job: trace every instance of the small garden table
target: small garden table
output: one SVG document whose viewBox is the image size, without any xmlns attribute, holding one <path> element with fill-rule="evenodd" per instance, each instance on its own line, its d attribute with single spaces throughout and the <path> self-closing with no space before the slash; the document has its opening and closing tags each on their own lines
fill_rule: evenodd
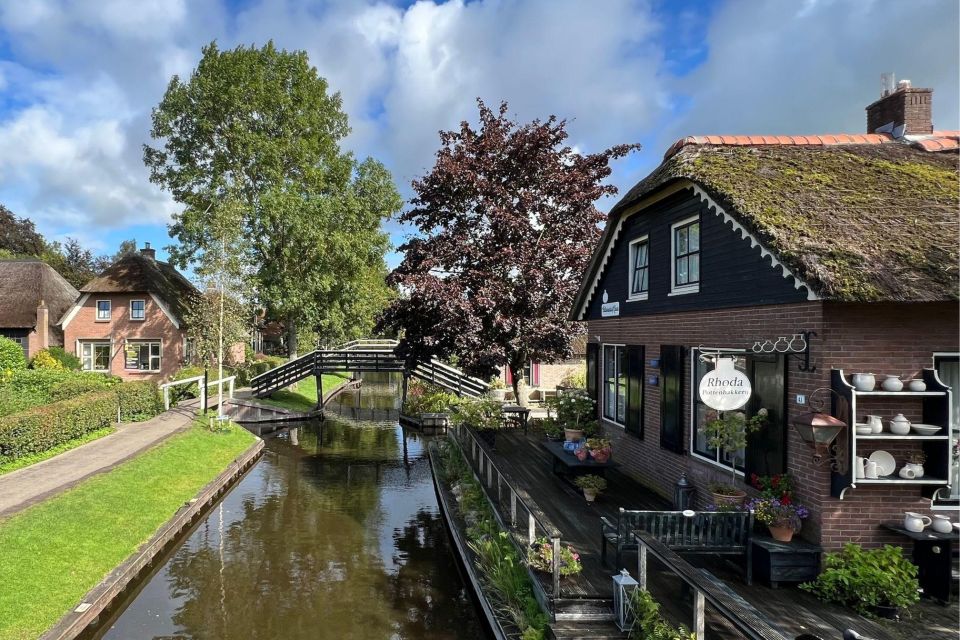
<svg viewBox="0 0 960 640">
<path fill-rule="evenodd" d="M 528 420 L 530 413 L 530 409 L 518 405 L 506 404 L 501 409 L 504 419 L 512 421 L 523 428 L 525 434 L 527 432 Z"/>
<path fill-rule="evenodd" d="M 753 558 L 753 570 L 755 576 L 768 582 L 772 588 L 777 588 L 781 582 L 804 582 L 814 580 L 820 574 L 821 547 L 795 538 L 790 543 L 779 542 L 768 536 L 754 535 L 751 539 Z"/>
<path fill-rule="evenodd" d="M 559 476 L 567 478 L 572 478 L 580 475 L 593 474 L 605 477 L 606 470 L 615 466 L 613 462 L 609 460 L 603 463 L 598 462 L 592 458 L 588 457 L 582 461 L 572 454 L 566 452 L 563 448 L 563 442 L 551 442 L 544 442 L 544 446 L 553 457 L 553 472 Z"/>
<path fill-rule="evenodd" d="M 881 525 L 886 529 L 907 537 L 913 540 L 913 562 L 917 565 L 919 583 L 925 595 L 936 598 L 946 604 L 950 603 L 953 577 L 953 555 L 957 549 L 956 543 L 960 540 L 960 535 L 956 531 L 949 533 L 940 533 L 929 530 L 918 532 L 908 531 L 902 525 L 894 523 Z"/>
</svg>

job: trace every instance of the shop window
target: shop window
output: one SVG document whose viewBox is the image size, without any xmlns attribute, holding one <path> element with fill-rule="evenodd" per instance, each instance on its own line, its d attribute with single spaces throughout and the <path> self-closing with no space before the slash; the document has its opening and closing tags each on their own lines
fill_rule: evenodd
<svg viewBox="0 0 960 640">
<path fill-rule="evenodd" d="M 691 369 L 694 373 L 692 378 L 691 449 L 694 455 L 728 469 L 732 466 L 739 472 L 769 475 L 784 472 L 787 434 L 786 419 L 786 368 L 785 357 L 781 354 L 748 354 L 740 352 L 728 352 L 725 356 L 734 357 L 736 368 L 747 375 L 751 382 L 752 392 L 750 400 L 742 410 L 748 417 L 754 415 L 761 407 L 768 411 L 768 419 L 763 427 L 749 436 L 746 449 L 735 453 L 711 449 L 706 442 L 707 438 L 699 428 L 704 424 L 711 409 L 701 402 L 699 396 L 699 383 L 703 376 L 714 368 L 712 362 L 701 362 L 700 351 L 694 350 L 691 356 Z"/>
<path fill-rule="evenodd" d="M 161 345 L 160 341 L 131 341 L 126 344 L 125 353 L 125 370 L 150 371 L 159 371 L 161 367 Z"/>
<path fill-rule="evenodd" d="M 603 345 L 603 388 L 604 400 L 603 405 L 604 409 L 603 414 L 605 418 L 623 426 L 626 419 L 626 378 L 624 374 L 625 347 L 621 345 Z"/>
<path fill-rule="evenodd" d="M 81 345 L 81 361 L 82 369 L 86 371 L 110 371 L 111 347 L 110 342 L 83 342 Z"/>
</svg>

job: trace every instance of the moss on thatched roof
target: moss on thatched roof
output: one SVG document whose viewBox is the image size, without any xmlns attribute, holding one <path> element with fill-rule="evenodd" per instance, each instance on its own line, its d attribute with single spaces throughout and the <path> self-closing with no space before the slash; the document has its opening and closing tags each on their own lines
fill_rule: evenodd
<svg viewBox="0 0 960 640">
<path fill-rule="evenodd" d="M 823 298 L 842 301 L 941 301 L 958 299 L 958 216 L 960 212 L 960 178 L 957 153 L 935 154 L 898 144 L 819 147 L 789 146 L 685 146 L 634 187 L 611 211 L 611 220 L 652 191 L 679 178 L 697 183 L 744 225 Z"/>
</svg>

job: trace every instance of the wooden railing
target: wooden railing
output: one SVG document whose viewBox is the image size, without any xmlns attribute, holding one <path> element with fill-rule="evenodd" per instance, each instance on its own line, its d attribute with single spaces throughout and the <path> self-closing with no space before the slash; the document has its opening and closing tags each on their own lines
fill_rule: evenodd
<svg viewBox="0 0 960 640">
<path fill-rule="evenodd" d="M 218 380 L 208 381 L 206 385 L 203 384 L 204 376 L 197 376 L 193 377 L 172 381 L 159 385 L 163 394 L 165 411 L 170 409 L 170 389 L 175 386 L 194 383 L 198 384 L 200 396 L 200 402 L 201 412 L 206 410 L 207 387 L 218 385 L 228 384 L 228 399 L 232 400 L 234 396 L 234 391 L 236 376 L 231 376 Z"/>
<path fill-rule="evenodd" d="M 705 640 L 705 622 L 706 604 L 710 605 L 738 631 L 742 636 L 751 640 L 787 640 L 786 636 L 769 624 L 757 610 L 724 585 L 716 583 L 708 578 L 702 570 L 695 568 L 661 542 L 652 534 L 644 532 L 634 532 L 638 545 L 638 578 L 639 588 L 647 590 L 647 580 L 648 556 L 653 555 L 672 573 L 677 576 L 692 589 L 694 599 L 692 628 L 698 640 Z"/>
<path fill-rule="evenodd" d="M 552 601 L 561 598 L 560 564 L 561 534 L 525 490 L 524 490 L 496 465 L 489 453 L 477 438 L 474 432 L 463 425 L 455 425 L 449 432 L 454 436 L 453 440 L 460 448 L 482 486 L 500 525 L 511 534 L 510 538 L 523 558 L 527 556 L 528 550 L 540 536 L 549 539 L 553 549 L 553 560 L 551 574 L 551 593 L 546 593 L 538 577 L 528 568 L 536 596 L 546 611 L 553 611 Z"/>
</svg>

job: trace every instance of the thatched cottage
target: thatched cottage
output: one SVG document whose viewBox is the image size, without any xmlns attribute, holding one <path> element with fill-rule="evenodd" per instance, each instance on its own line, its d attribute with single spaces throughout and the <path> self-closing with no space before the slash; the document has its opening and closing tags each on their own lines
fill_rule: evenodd
<svg viewBox="0 0 960 640">
<path fill-rule="evenodd" d="M 63 333 L 57 322 L 62 314 L 73 304 L 79 295 L 78 291 L 53 268 L 37 259 L 0 260 L 0 335 L 11 339 L 21 344 L 28 359 L 34 357 L 37 352 L 50 346 L 63 346 Z"/>
</svg>

